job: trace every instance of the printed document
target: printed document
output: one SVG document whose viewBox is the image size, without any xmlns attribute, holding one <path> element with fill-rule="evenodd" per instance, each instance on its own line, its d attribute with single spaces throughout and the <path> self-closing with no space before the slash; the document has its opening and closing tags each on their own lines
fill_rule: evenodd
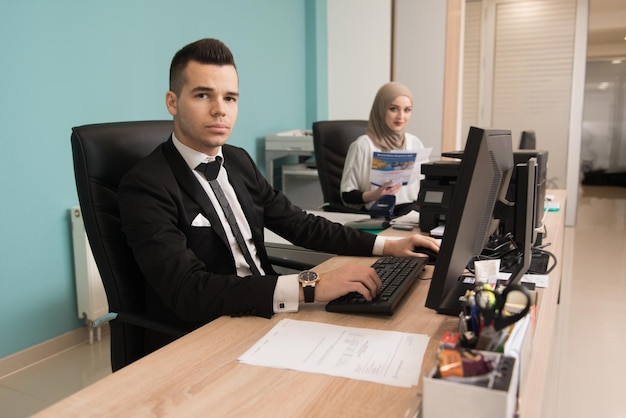
<svg viewBox="0 0 626 418">
<path fill-rule="evenodd" d="M 311 372 L 403 387 L 417 386 L 423 358 L 429 339 L 427 335 L 339 326 L 314 322 L 283 319 L 237 360 L 246 364 Z"/>
<path fill-rule="evenodd" d="M 418 180 L 420 175 L 419 164 L 425 161 L 429 158 L 432 148 L 420 149 L 422 150 L 410 151 L 373 152 L 372 164 L 370 174 L 370 183 L 376 186 L 381 186 L 390 180 L 395 184 L 401 183 L 403 186 Z"/>
</svg>

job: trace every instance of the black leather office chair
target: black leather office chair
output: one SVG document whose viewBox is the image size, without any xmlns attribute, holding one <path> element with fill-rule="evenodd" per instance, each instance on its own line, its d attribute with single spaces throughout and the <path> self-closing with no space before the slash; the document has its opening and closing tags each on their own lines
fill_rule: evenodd
<svg viewBox="0 0 626 418">
<path fill-rule="evenodd" d="M 113 372 L 147 354 L 144 345 L 144 329 L 147 328 L 164 333 L 174 338 L 182 336 L 185 332 L 164 326 L 150 319 L 144 312 L 145 296 L 144 280 L 122 233 L 117 196 L 118 185 L 121 179 L 137 161 L 145 157 L 168 138 L 173 129 L 173 121 L 141 121 L 98 124 L 73 127 L 71 138 L 76 185 L 86 231 L 95 261 L 101 276 L 107 297 L 110 314 L 111 363 Z"/>
<path fill-rule="evenodd" d="M 165 334 L 171 340 L 184 335 L 184 331 L 165 326 L 147 316 L 145 312 L 145 283 L 122 231 L 118 205 L 117 191 L 120 180 L 136 162 L 145 157 L 168 138 L 173 129 L 173 121 L 140 121 L 97 124 L 73 127 L 71 138 L 75 176 L 79 200 L 86 231 L 95 261 L 102 279 L 108 302 L 110 314 L 95 322 L 96 326 L 110 319 L 111 358 L 112 370 L 117 370 L 147 354 L 144 342 L 144 330 L 149 329 Z M 313 265 L 276 256 L 269 258 L 273 265 L 295 270 L 309 269 Z"/>
<path fill-rule="evenodd" d="M 342 202 L 340 187 L 344 163 L 349 146 L 353 142 L 367 130 L 368 120 L 334 120 L 332 121 L 315 121 L 312 126 L 315 158 L 324 201 L 323 210 L 331 212 L 360 213 L 368 213 L 364 210 L 358 210 L 347 206 Z"/>
</svg>

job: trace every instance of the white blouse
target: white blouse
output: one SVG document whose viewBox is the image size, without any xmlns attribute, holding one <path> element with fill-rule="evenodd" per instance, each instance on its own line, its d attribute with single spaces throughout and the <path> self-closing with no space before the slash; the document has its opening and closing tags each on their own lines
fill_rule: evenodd
<svg viewBox="0 0 626 418">
<path fill-rule="evenodd" d="M 370 173 L 372 162 L 373 153 L 382 151 L 371 141 L 368 135 L 362 135 L 350 145 L 346 158 L 342 175 L 341 188 L 341 193 L 357 190 L 362 192 L 376 189 L 378 186 L 370 184 Z M 415 182 L 402 186 L 396 195 L 396 204 L 412 203 L 416 201 L 418 197 L 421 175 Z M 405 133 L 405 146 L 404 150 L 420 150 L 424 148 L 423 144 L 415 135 Z M 370 202 L 364 205 L 368 210 L 374 202 Z M 416 170 L 421 173 L 421 168 L 418 163 Z M 347 204 L 348 206 L 355 207 L 359 205 Z"/>
</svg>

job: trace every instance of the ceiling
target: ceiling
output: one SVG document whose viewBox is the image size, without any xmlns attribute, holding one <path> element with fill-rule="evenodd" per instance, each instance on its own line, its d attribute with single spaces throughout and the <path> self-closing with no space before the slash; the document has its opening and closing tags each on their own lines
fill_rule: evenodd
<svg viewBox="0 0 626 418">
<path fill-rule="evenodd" d="M 626 59 L 626 0 L 589 0 L 589 20 L 587 57 L 590 59 L 606 59 L 611 60 L 619 58 Z"/>
</svg>

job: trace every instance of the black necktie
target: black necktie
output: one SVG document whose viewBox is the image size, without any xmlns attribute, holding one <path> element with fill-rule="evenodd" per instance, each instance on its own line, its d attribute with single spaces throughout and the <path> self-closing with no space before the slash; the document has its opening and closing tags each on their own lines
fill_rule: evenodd
<svg viewBox="0 0 626 418">
<path fill-rule="evenodd" d="M 220 170 L 222 157 L 217 156 L 214 162 L 202 163 L 197 166 L 195 170 L 202 172 L 209 183 L 217 198 L 233 233 L 240 249 L 253 274 L 260 275 L 258 268 L 251 255 L 242 235 L 241 231 L 238 226 L 235 216 L 224 193 L 217 180 L 217 176 Z"/>
</svg>

